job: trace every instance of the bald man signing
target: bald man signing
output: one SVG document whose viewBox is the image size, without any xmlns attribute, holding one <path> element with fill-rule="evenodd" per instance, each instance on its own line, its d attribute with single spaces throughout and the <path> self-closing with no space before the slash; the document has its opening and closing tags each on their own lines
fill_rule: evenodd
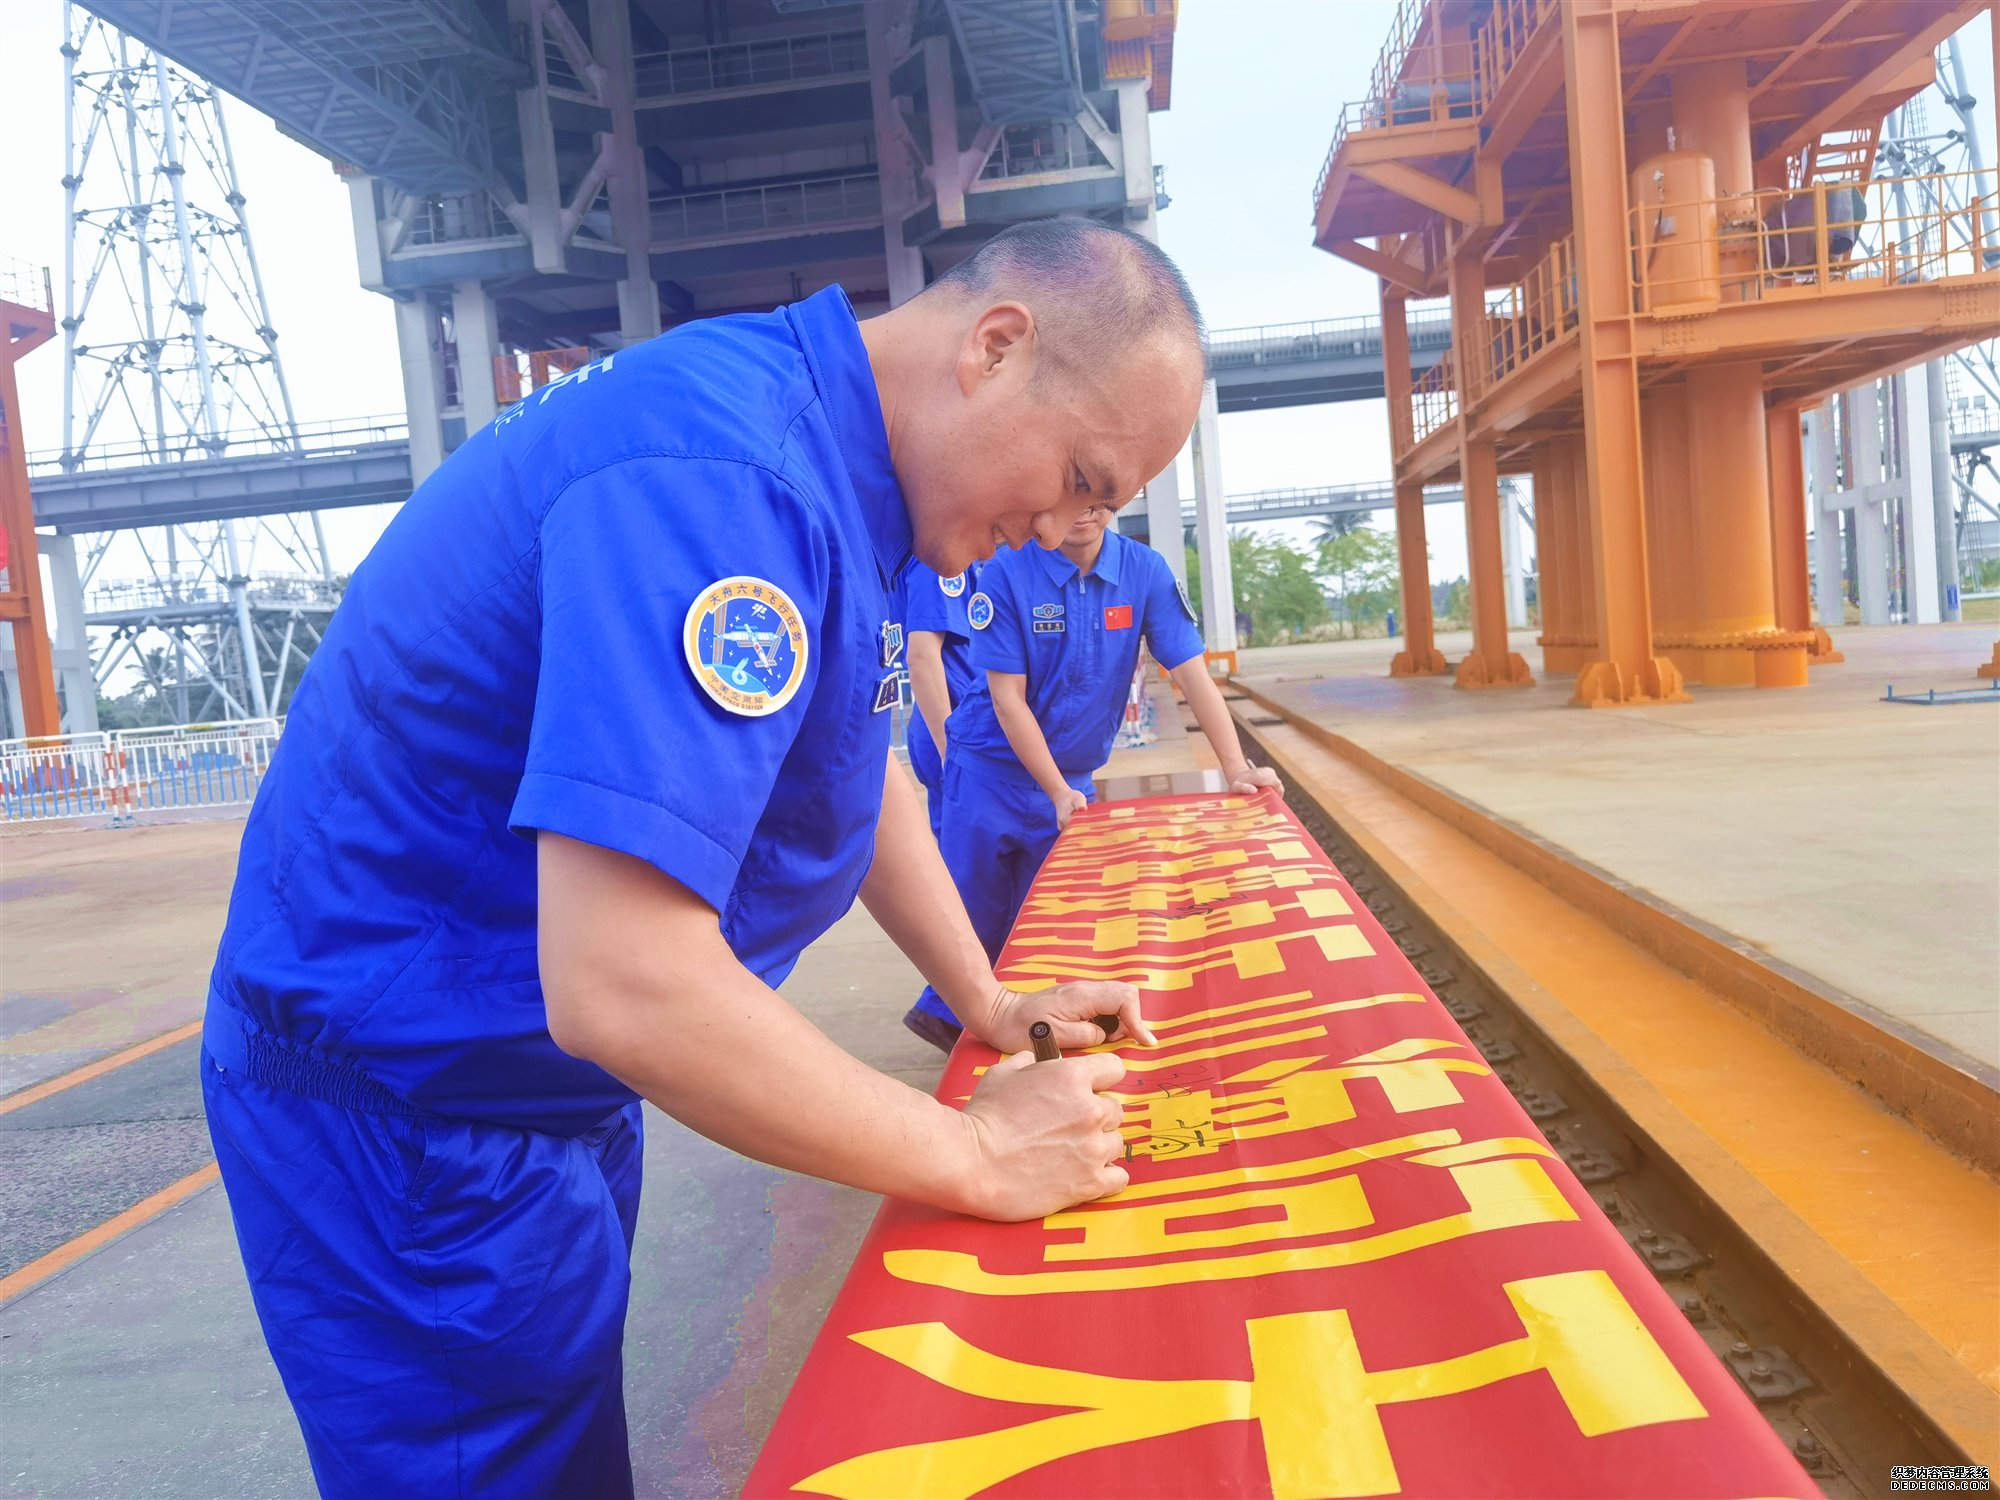
<svg viewBox="0 0 2000 1500">
<path fill-rule="evenodd" d="M 304 679 L 249 822 L 209 998 L 201 1069 L 207 1113 L 254 1300 L 327 1494 L 630 1494 L 620 1357 L 639 1184 L 642 1097 L 725 1146 L 785 1168 L 996 1220 L 1037 1217 L 1124 1186 L 1112 1057 L 997 1066 L 961 1112 L 867 1067 L 834 1045 L 774 991 L 802 950 L 859 899 L 973 1033 L 1013 1054 L 1044 1019 L 1068 1047 L 1102 1039 L 1092 1017 L 1115 1012 L 1125 1036 L 1151 1041 L 1131 987 L 1087 982 L 1024 995 L 998 982 L 888 744 L 902 641 L 889 596 L 911 555 L 948 577 L 1004 546 L 1056 546 L 1086 507 L 1119 505 L 1169 463 L 1195 419 L 1203 372 L 1197 309 L 1176 269 L 1147 242 L 1089 221 L 1060 220 L 1010 229 L 905 306 L 861 324 L 837 286 L 768 315 L 705 320 L 619 352 L 538 392 L 467 441 L 415 494 L 358 571 Z"/>
</svg>

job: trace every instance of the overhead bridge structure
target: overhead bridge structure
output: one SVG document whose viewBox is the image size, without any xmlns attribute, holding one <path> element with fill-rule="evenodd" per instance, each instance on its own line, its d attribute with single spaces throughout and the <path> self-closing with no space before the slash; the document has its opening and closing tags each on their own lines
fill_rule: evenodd
<svg viewBox="0 0 2000 1500">
<path fill-rule="evenodd" d="M 409 422 L 398 414 L 301 426 L 296 450 L 240 452 L 167 464 L 149 463 L 136 450 L 98 449 L 84 465 L 65 470 L 60 452 L 35 453 L 30 460 L 38 523 L 66 534 L 223 520 L 401 502 L 414 488 Z M 1210 335 L 1210 358 L 1220 410 L 1230 412 L 1375 398 L 1384 394 L 1379 322 L 1367 317 L 1224 330 Z M 1228 524 L 1393 507 L 1389 486 L 1361 486 L 1285 491 L 1282 505 L 1266 496 L 1231 496 L 1227 503 Z M 1413 319 L 1412 374 L 1421 378 L 1448 346 L 1448 323 Z M 1191 500 L 1182 507 L 1190 525 L 1196 512 Z"/>
</svg>

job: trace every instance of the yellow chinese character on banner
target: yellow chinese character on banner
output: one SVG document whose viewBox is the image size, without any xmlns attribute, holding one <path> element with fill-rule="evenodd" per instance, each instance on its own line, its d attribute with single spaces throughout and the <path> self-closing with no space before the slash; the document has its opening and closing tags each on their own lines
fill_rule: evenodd
<svg viewBox="0 0 2000 1500">
<path fill-rule="evenodd" d="M 1353 915 L 1345 895 L 1334 887 L 1297 890 L 1289 899 L 1274 901 L 1266 897 L 1248 897 L 1232 902 L 1204 903 L 1200 909 L 1165 914 L 1131 913 L 1103 917 L 1095 921 L 1067 921 L 1036 917 L 1024 911 L 1010 942 L 1017 947 L 1085 948 L 1098 953 L 1124 951 L 1138 947 L 1180 944 L 1202 938 L 1272 926 L 1295 915 L 1314 920 Z"/>
<path fill-rule="evenodd" d="M 1075 951 L 1058 954 L 1032 953 L 1009 961 L 1003 980 L 1051 978 L 1060 981 L 1081 979 L 1122 980 L 1147 990 L 1174 991 L 1191 988 L 1199 974 L 1231 969 L 1239 980 L 1264 977 L 1285 971 L 1287 953 L 1316 947 L 1323 960 L 1336 961 L 1369 957 L 1375 952 L 1367 936 L 1357 925 L 1343 924 L 1308 928 L 1264 938 L 1248 939 L 1170 957 L 1150 958 L 1138 954 L 1110 957 Z"/>
<path fill-rule="evenodd" d="M 1542 1164 L 1554 1154 L 1544 1143 L 1515 1136 L 1465 1143 L 1448 1130 L 1364 1146 L 1298 1162 L 1236 1167 L 1197 1176 L 1155 1178 L 1044 1220 L 1043 1263 L 1092 1262 L 1053 1269 L 991 1269 L 972 1253 L 916 1247 L 885 1251 L 884 1268 L 901 1279 L 973 1294 L 1004 1296 L 1121 1290 L 1240 1279 L 1361 1264 L 1495 1229 L 1574 1220 L 1575 1213 Z M 1425 1221 L 1381 1228 L 1360 1181 L 1327 1186 L 1329 1172 L 1405 1154 L 1409 1163 L 1443 1170 L 1464 1207 Z M 1214 1220 L 1256 1209 L 1256 1221 L 1223 1225 Z M 1352 1230 L 1372 1231 L 1329 1242 L 1324 1236 Z M 1270 1247 L 1245 1254 L 1226 1253 L 1252 1244 Z M 1107 1265 L 1100 1262 L 1146 1258 L 1148 1263 Z M 1199 1195 L 1226 1188 L 1234 1191 L 1213 1198 Z"/>
<path fill-rule="evenodd" d="M 1240 1056 L 1225 1064 L 1223 1073 L 1200 1088 L 1170 1086 L 1123 1098 L 1128 1120 L 1124 1132 L 1134 1155 L 1179 1155 L 1191 1150 L 1212 1152 L 1224 1144 L 1320 1128 L 1353 1119 L 1358 1114 L 1350 1086 L 1355 1080 L 1371 1080 L 1395 1114 L 1459 1105 L 1464 1099 L 1452 1075 L 1490 1076 L 1490 1066 L 1470 1058 L 1435 1055 L 1450 1050 L 1466 1050 L 1466 1044 L 1442 1039 L 1406 1038 L 1377 1049 L 1336 1060 L 1324 1055 L 1292 1056 L 1245 1063 Z M 1159 1056 L 1128 1063 L 1128 1072 L 1172 1072 L 1176 1063 L 1194 1058 Z M 1253 1040 L 1262 1048 L 1308 1039 L 1303 1032 Z M 1193 1125 L 1203 1130 L 1206 1144 L 1190 1148 L 1183 1137 Z M 1206 1057 L 1219 1057 L 1225 1048 L 1206 1049 Z"/>
<path fill-rule="evenodd" d="M 1245 1320 L 1252 1378 L 1132 1378 L 1014 1360 L 978 1348 L 938 1321 L 875 1329 L 851 1335 L 856 1343 L 953 1391 L 996 1402 L 1068 1409 L 987 1432 L 931 1439 L 856 1456 L 796 1481 L 795 1489 L 851 1500 L 895 1494 L 919 1500 L 965 1500 L 1009 1479 L 1072 1455 L 1225 1423 L 1255 1423 L 1255 1439 L 1229 1440 L 1233 1452 L 1257 1443 L 1275 1500 L 1398 1494 L 1403 1487 L 1382 1418 L 1383 1407 L 1465 1394 L 1516 1379 L 1538 1379 L 1583 1438 L 1707 1416 L 1705 1409 L 1607 1273 L 1593 1268 L 1502 1283 L 1522 1334 L 1430 1363 L 1371 1368 L 1345 1309 L 1333 1308 Z"/>
<path fill-rule="evenodd" d="M 1122 891 L 1108 892 L 1099 888 L 1095 878 L 1082 885 L 1038 880 L 1025 902 L 1016 930 L 1030 930 L 1042 919 L 1088 913 L 1164 912 L 1177 905 L 1210 905 L 1249 895 L 1318 889 L 1340 892 L 1341 884 L 1327 875 L 1304 867 L 1247 867 L 1184 881 L 1156 880 L 1135 884 Z"/>
</svg>

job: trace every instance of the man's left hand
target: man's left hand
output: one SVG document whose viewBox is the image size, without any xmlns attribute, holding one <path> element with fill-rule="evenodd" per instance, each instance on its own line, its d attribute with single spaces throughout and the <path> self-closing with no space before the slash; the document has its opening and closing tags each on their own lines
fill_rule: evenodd
<svg viewBox="0 0 2000 1500">
<path fill-rule="evenodd" d="M 985 1040 L 1006 1053 L 1028 1048 L 1028 1028 L 1036 1021 L 1049 1021 L 1056 1044 L 1069 1051 L 1105 1043 L 1108 1039 L 1096 1016 L 1116 1016 L 1120 1026 L 1109 1040 L 1136 1040 L 1147 1046 L 1157 1045 L 1157 1039 L 1143 1019 L 1137 988 L 1124 982 L 1079 981 L 1031 992 L 1002 989 Z"/>
</svg>

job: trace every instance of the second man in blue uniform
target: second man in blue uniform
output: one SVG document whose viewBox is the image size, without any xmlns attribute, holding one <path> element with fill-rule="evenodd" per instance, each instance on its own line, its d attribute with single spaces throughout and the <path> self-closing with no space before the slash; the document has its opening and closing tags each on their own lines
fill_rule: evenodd
<svg viewBox="0 0 2000 1500">
<path fill-rule="evenodd" d="M 1044 859 L 1073 814 L 1091 800 L 1093 774 L 1107 760 L 1125 709 L 1142 639 L 1181 690 L 1235 790 L 1278 786 L 1270 769 L 1248 766 L 1221 694 L 1207 673 L 1200 632 L 1167 562 L 1157 551 L 1108 530 L 1116 506 L 1094 505 L 1085 510 L 1054 550 L 1031 545 L 995 556 L 965 598 L 972 664 L 983 677 L 950 716 L 941 845 L 947 866 L 989 958 L 996 958 Z M 955 1042 L 960 1023 L 934 989 L 927 987 L 905 1020 L 910 1028 L 947 1049 Z"/>
<path fill-rule="evenodd" d="M 916 707 L 909 721 L 906 742 L 911 769 L 925 790 L 933 837 L 941 837 L 946 719 L 981 678 L 970 661 L 970 629 L 966 617 L 967 598 L 977 591 L 982 565 L 976 562 L 959 574 L 943 577 L 919 561 L 912 561 L 899 578 L 897 608 L 906 637 L 905 656 Z"/>
</svg>

